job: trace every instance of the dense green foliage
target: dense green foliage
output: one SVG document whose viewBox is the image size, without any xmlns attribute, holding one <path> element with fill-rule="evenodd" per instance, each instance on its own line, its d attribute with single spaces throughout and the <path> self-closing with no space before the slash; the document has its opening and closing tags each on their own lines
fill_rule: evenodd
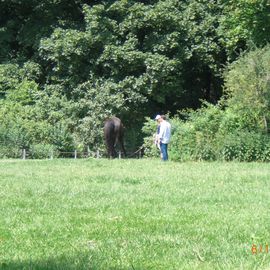
<svg viewBox="0 0 270 270">
<path fill-rule="evenodd" d="M 222 95 L 224 78 L 222 74 L 224 66 L 238 57 L 240 52 L 253 46 L 264 47 L 269 41 L 269 4 L 268 0 L 230 1 L 191 0 L 187 1 L 165 0 L 131 1 L 47 0 L 43 1 L 31 0 L 24 1 L 14 0 L 1 0 L 0 5 L 0 95 L 1 99 L 0 118 L 0 131 L 1 155 L 8 156 L 9 148 L 13 157 L 22 147 L 27 148 L 45 146 L 45 152 L 50 148 L 59 151 L 66 151 L 77 148 L 87 148 L 104 150 L 102 135 L 103 120 L 112 115 L 119 115 L 126 125 L 128 147 L 133 150 L 142 143 L 142 135 L 138 135 L 145 116 L 152 116 L 158 112 L 177 114 L 178 110 L 188 108 L 200 108 L 203 99 L 216 104 Z M 267 105 L 261 104 L 260 118 L 264 117 L 265 130 L 268 117 L 265 113 Z M 226 77 L 226 83 L 231 84 L 230 89 L 236 83 L 231 72 L 231 78 Z M 249 108 L 252 112 L 255 103 Z"/>
<path fill-rule="evenodd" d="M 238 116 L 239 120 L 239 124 L 241 127 L 256 131 L 264 131 L 269 134 L 270 110 L 270 46 L 267 46 L 262 49 L 258 49 L 245 55 L 231 65 L 225 77 L 225 86 L 227 90 L 226 92 L 228 96 L 228 106 L 233 114 Z"/>
<path fill-rule="evenodd" d="M 148 269 L 163 270 L 188 269 L 201 270 L 269 269 L 270 257 L 266 249 L 270 239 L 269 222 L 269 200 L 270 193 L 269 164 L 260 163 L 216 162 L 211 163 L 193 162 L 160 164 L 160 160 L 121 160 L 90 159 L 86 160 L 44 160 L 40 161 L 30 160 L 25 161 L 1 160 L 0 164 L 1 206 L 0 234 L 1 240 L 0 259 L 0 268 L 11 270 L 34 269 L 53 270 Z M 256 248 L 252 252 L 253 243 Z"/>
<path fill-rule="evenodd" d="M 182 111 L 179 116 L 172 119 L 172 124 L 174 128 L 173 133 L 170 153 L 172 158 L 176 160 L 219 160 L 260 161 L 270 161 L 270 139 L 269 132 L 270 110 L 270 47 L 268 46 L 263 49 L 259 49 L 250 52 L 244 55 L 238 60 L 231 64 L 225 74 L 225 94 L 226 99 L 223 99 L 216 105 L 205 103 L 203 107 L 195 111 Z M 149 118 L 143 129 L 148 136 L 145 140 L 146 152 L 149 155 L 155 155 L 157 152 L 152 145 L 151 136 L 155 131 L 155 126 Z"/>
</svg>

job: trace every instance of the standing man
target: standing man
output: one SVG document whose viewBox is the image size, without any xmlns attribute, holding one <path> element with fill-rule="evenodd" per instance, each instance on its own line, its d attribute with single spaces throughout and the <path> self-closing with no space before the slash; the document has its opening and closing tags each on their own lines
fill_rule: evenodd
<svg viewBox="0 0 270 270">
<path fill-rule="evenodd" d="M 160 148 L 162 156 L 162 160 L 165 161 L 169 160 L 168 159 L 168 144 L 170 140 L 171 134 L 171 126 L 169 122 L 165 120 L 165 116 L 157 115 L 155 118 L 155 120 L 159 123 L 160 127 L 158 135 L 158 143 L 160 144 Z"/>
</svg>

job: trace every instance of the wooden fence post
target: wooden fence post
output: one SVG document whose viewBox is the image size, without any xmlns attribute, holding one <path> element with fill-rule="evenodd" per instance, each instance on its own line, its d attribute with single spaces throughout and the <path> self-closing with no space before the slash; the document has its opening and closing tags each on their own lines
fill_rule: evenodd
<svg viewBox="0 0 270 270">
<path fill-rule="evenodd" d="M 77 150 L 75 150 L 74 155 L 74 159 L 77 159 Z"/>
</svg>

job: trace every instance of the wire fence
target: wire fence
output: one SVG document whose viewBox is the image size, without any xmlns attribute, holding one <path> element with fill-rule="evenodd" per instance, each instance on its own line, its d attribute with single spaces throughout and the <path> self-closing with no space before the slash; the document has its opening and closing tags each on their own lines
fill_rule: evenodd
<svg viewBox="0 0 270 270">
<path fill-rule="evenodd" d="M 100 153 L 100 151 L 98 150 L 94 152 L 95 151 L 81 151 L 76 150 L 72 151 L 50 151 L 50 153 L 47 153 L 46 158 L 52 159 L 59 158 L 71 158 L 75 159 L 82 158 L 91 158 L 89 157 L 96 158 L 100 158 L 104 156 L 104 153 Z M 38 154 L 33 151 L 31 151 L 26 149 L 22 149 L 21 152 L 21 159 L 32 159 L 38 156 Z"/>
<path fill-rule="evenodd" d="M 16 143 L 10 144 L 3 140 L 0 140 L 0 159 L 12 158 L 13 159 L 48 159 L 67 158 L 72 159 L 95 158 L 108 158 L 106 148 L 101 148 L 95 147 L 94 149 L 88 146 L 78 149 L 74 148 L 74 150 L 68 149 L 56 149 L 53 145 L 45 144 L 37 144 L 29 147 L 20 145 Z M 123 153 L 119 147 L 115 147 L 116 158 L 120 159 L 125 158 L 142 158 L 144 154 L 144 150 L 143 146 L 137 146 L 136 151 L 131 151 L 135 148 L 126 149 L 126 154 Z"/>
<path fill-rule="evenodd" d="M 51 159 L 64 158 L 74 159 L 93 158 L 106 158 L 109 156 L 103 151 L 98 150 L 94 151 L 80 151 L 76 150 L 72 151 L 50 151 L 50 153 L 48 153 L 40 155 L 39 154 L 34 152 L 27 149 L 20 149 L 13 158 L 22 159 L 24 160 L 29 159 Z M 136 159 L 142 158 L 143 154 L 143 152 L 141 148 L 134 152 L 127 152 L 125 156 L 121 151 L 117 151 L 116 158 L 120 159 L 125 158 L 138 158 Z M 3 155 L 0 157 L 4 158 L 7 156 Z"/>
</svg>

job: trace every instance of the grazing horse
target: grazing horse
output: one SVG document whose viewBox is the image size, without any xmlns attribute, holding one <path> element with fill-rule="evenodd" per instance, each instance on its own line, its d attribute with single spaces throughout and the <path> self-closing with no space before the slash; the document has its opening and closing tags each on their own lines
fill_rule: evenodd
<svg viewBox="0 0 270 270">
<path fill-rule="evenodd" d="M 104 130 L 104 134 L 109 158 L 116 158 L 116 154 L 115 147 L 118 142 L 125 157 L 126 153 L 123 142 L 124 131 L 124 127 L 120 119 L 116 117 L 111 117 L 105 121 Z"/>
</svg>

